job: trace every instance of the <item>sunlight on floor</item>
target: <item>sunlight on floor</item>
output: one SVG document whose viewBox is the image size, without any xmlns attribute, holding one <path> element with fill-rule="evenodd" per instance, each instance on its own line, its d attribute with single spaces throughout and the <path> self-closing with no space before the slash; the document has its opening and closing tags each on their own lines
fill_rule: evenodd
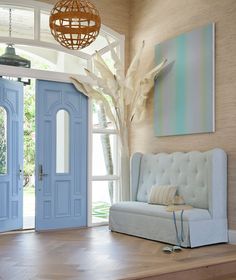
<svg viewBox="0 0 236 280">
<path fill-rule="evenodd" d="M 30 229 L 35 228 L 35 188 L 32 186 L 28 187 L 26 187 L 24 188 L 23 205 L 24 205 L 23 210 L 23 218 L 24 216 L 23 223 L 23 229 Z"/>
</svg>

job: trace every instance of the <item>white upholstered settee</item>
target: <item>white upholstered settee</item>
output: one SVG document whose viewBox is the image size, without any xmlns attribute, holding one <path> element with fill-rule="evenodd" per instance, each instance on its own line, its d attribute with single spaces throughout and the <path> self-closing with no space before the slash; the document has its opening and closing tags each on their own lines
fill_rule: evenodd
<svg viewBox="0 0 236 280">
<path fill-rule="evenodd" d="M 131 159 L 131 201 L 120 202 L 113 205 L 110 209 L 109 226 L 110 230 L 136 236 L 168 243 L 173 244 L 177 244 L 174 226 L 171 212 L 166 212 L 166 206 L 150 204 L 147 203 L 148 195 L 150 190 L 153 185 L 173 185 L 177 186 L 178 192 L 184 199 L 185 203 L 193 206 L 193 209 L 185 211 L 183 217 L 184 242 L 182 244 L 183 247 L 196 247 L 210 244 L 228 242 L 227 217 L 227 157 L 225 152 L 219 148 L 204 152 L 199 152 L 195 151 L 186 153 L 178 152 L 170 154 L 163 153 L 155 154 L 147 154 L 135 153 Z M 180 214 L 178 211 L 176 215 L 178 228 L 180 226 Z"/>
</svg>

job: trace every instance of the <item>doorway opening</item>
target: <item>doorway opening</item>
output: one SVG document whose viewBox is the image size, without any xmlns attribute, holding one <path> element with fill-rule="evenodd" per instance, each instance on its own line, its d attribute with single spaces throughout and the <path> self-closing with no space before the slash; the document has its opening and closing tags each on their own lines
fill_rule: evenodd
<svg viewBox="0 0 236 280">
<path fill-rule="evenodd" d="M 31 84 L 24 87 L 24 165 L 23 194 L 23 229 L 35 229 L 35 79 L 31 79 Z"/>
</svg>

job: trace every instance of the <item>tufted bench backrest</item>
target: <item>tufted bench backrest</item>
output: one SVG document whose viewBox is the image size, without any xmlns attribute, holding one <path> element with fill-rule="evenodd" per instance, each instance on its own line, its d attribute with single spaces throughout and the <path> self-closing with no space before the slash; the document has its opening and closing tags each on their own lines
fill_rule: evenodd
<svg viewBox="0 0 236 280">
<path fill-rule="evenodd" d="M 212 203 L 212 192 L 214 180 L 214 172 L 221 172 L 220 168 L 223 166 L 223 177 L 225 176 L 226 168 L 226 155 L 222 149 L 215 149 L 207 152 L 199 152 L 195 151 L 186 153 L 178 152 L 170 154 L 163 153 L 157 154 L 147 154 L 143 155 L 139 153 L 136 154 L 136 160 L 132 160 L 136 170 L 131 173 L 131 176 L 135 176 L 133 183 L 136 182 L 137 187 L 136 196 L 136 200 L 139 201 L 147 202 L 149 192 L 153 185 L 172 185 L 177 186 L 179 195 L 183 196 L 186 203 L 198 208 L 209 209 Z M 223 178 L 223 184 L 225 185 L 225 178 Z M 224 161 L 222 166 L 222 162 L 217 161 Z M 135 159 L 135 154 L 133 158 Z"/>
</svg>

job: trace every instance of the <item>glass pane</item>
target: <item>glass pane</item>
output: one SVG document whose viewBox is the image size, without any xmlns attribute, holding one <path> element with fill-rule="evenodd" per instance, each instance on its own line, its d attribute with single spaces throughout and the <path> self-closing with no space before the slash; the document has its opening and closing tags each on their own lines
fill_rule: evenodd
<svg viewBox="0 0 236 280">
<path fill-rule="evenodd" d="M 116 170 L 117 168 L 115 160 L 116 156 L 117 147 L 116 142 L 117 144 L 117 135 L 101 134 L 94 133 L 93 136 L 93 158 L 92 175 L 95 176 L 109 175 L 113 175 L 117 174 Z"/>
<path fill-rule="evenodd" d="M 93 181 L 92 184 L 92 223 L 106 222 L 108 221 L 109 213 L 109 208 L 112 204 L 116 202 L 117 192 L 117 186 L 116 188 L 117 182 L 115 181 Z"/>
<path fill-rule="evenodd" d="M 109 51 L 102 55 L 102 57 L 107 65 L 108 65 L 109 69 L 115 74 L 114 60 L 113 59 L 111 55 L 111 52 Z"/>
<path fill-rule="evenodd" d="M 102 128 L 103 129 L 115 129 L 115 125 L 109 120 L 107 118 L 103 107 L 95 102 L 94 101 L 92 105 L 93 113 L 93 127 L 94 129 L 98 128 L 98 129 Z"/>
<path fill-rule="evenodd" d="M 69 73 L 73 73 L 79 75 L 85 75 L 84 67 L 85 68 L 87 68 L 87 60 L 84 59 L 79 57 L 73 56 L 68 54 L 64 54 L 63 61 L 64 59 L 64 69 L 62 69 L 62 72 Z M 61 70 L 56 70 L 59 71 Z M 63 54 L 62 52 L 61 54 Z"/>
<path fill-rule="evenodd" d="M 87 47 L 83 49 L 83 53 L 84 52 L 91 55 L 107 46 L 108 45 L 106 37 L 106 35 L 109 40 L 111 44 L 112 43 L 116 40 L 115 39 L 107 34 L 102 34 L 100 33 L 96 39 L 92 44 Z"/>
<path fill-rule="evenodd" d="M 7 173 L 7 115 L 6 110 L 2 107 L 0 107 L 0 174 L 2 175 Z"/>
<path fill-rule="evenodd" d="M 49 13 L 45 11 L 41 11 L 40 22 L 40 40 L 43 41 L 52 43 L 57 44 L 59 44 L 54 38 L 51 33 L 49 25 Z"/>
<path fill-rule="evenodd" d="M 39 47 L 22 45 L 14 45 L 16 52 L 16 54 L 21 56 L 31 61 L 31 69 L 35 69 L 60 72 L 66 72 L 72 74 L 85 75 L 84 68 L 87 68 L 87 60 L 64 53 L 56 50 Z M 6 44 L 0 44 L 0 56 L 5 52 Z"/>
<path fill-rule="evenodd" d="M 34 39 L 34 11 L 33 9 L 23 8 L 25 9 L 19 8 L 11 7 L 12 11 L 12 37 L 19 38 L 30 39 Z M 1 6 L 0 9 L 0 36 L 9 36 L 9 6 Z"/>
<path fill-rule="evenodd" d="M 57 63 L 57 51 L 56 51 L 49 49 L 31 46 L 21 45 L 14 45 L 16 52 L 16 54 L 27 59 L 31 61 L 31 68 L 34 69 L 44 70 L 53 71 L 57 71 L 57 66 L 56 61 Z M 0 55 L 2 55 L 5 51 L 6 45 L 4 44 L 0 44 Z"/>
<path fill-rule="evenodd" d="M 56 118 L 56 165 L 56 172 L 59 173 L 68 173 L 69 171 L 69 115 L 67 111 L 63 110 L 59 110 L 57 113 Z"/>
</svg>

